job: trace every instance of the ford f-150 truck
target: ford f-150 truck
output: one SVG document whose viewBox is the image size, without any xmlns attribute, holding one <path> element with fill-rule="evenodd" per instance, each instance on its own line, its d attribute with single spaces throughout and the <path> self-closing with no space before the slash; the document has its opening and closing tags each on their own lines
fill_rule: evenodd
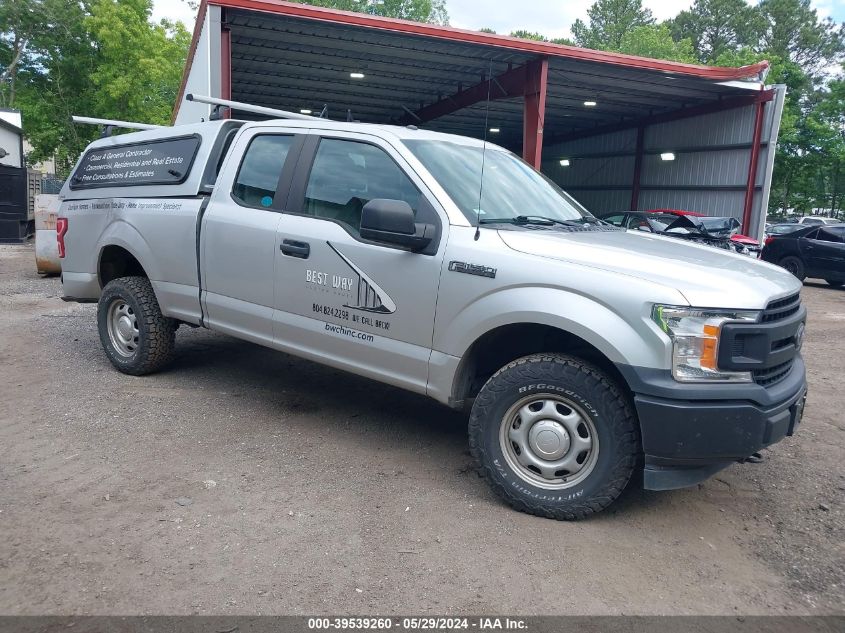
<svg viewBox="0 0 845 633">
<path fill-rule="evenodd" d="M 448 406 L 469 409 L 469 446 L 493 489 L 515 509 L 558 519 L 580 519 L 611 505 L 638 470 L 647 489 L 660 490 L 692 485 L 796 431 L 806 398 L 805 368 L 800 353 L 806 316 L 797 279 L 780 268 L 737 255 L 602 223 L 546 178 L 506 150 L 478 140 L 409 128 L 316 120 L 245 123 L 227 119 L 99 139 L 85 151 L 63 189 L 58 234 L 65 299 L 98 303 L 98 332 L 108 359 L 122 373 L 141 376 L 162 369 L 174 355 L 175 333 L 180 324 L 203 327 L 423 394 Z"/>
</svg>

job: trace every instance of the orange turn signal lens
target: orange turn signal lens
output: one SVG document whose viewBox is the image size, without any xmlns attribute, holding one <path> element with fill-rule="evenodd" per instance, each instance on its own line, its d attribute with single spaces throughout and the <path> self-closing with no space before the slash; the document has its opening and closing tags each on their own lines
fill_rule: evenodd
<svg viewBox="0 0 845 633">
<path fill-rule="evenodd" d="M 719 326 L 709 325 L 704 325 L 703 330 L 705 336 L 703 340 L 702 351 L 700 359 L 700 367 L 716 371 L 717 367 L 717 349 L 720 330 Z"/>
</svg>

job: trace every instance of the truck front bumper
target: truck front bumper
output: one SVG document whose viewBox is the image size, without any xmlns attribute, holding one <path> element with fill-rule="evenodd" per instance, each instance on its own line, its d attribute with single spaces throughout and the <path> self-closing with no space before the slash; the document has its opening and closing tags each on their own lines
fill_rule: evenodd
<svg viewBox="0 0 845 633">
<path fill-rule="evenodd" d="M 639 417 L 645 456 L 644 487 L 651 490 L 666 490 L 694 485 L 734 462 L 742 460 L 794 433 L 800 423 L 807 394 L 806 374 L 803 361 L 799 356 L 795 360 L 790 373 L 777 384 L 767 388 L 755 384 L 713 385 L 682 384 L 673 380 L 668 372 L 627 367 L 622 370 L 633 390 L 636 409 Z"/>
</svg>

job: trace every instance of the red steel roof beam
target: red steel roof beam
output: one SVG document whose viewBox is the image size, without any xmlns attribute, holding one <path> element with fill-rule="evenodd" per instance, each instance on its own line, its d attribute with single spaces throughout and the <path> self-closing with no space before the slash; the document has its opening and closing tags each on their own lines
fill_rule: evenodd
<svg viewBox="0 0 845 633">
<path fill-rule="evenodd" d="M 530 62 L 525 66 L 526 72 L 524 87 L 523 142 L 523 156 L 524 160 L 539 170 L 541 165 L 543 142 L 543 133 L 548 82 L 548 59 L 544 58 Z"/>
<path fill-rule="evenodd" d="M 512 69 L 492 78 L 481 82 L 415 111 L 414 113 L 403 116 L 399 123 L 404 125 L 419 123 L 425 123 L 460 110 L 486 101 L 489 93 L 491 100 L 520 97 L 524 96 L 524 87 L 526 83 L 528 65 Z"/>
<path fill-rule="evenodd" d="M 744 204 L 742 227 L 743 234 L 750 235 L 750 227 L 757 176 L 764 116 L 766 101 L 761 98 L 756 105 L 754 131 L 750 156 Z M 769 151 L 774 151 L 774 148 L 770 148 Z"/>
</svg>

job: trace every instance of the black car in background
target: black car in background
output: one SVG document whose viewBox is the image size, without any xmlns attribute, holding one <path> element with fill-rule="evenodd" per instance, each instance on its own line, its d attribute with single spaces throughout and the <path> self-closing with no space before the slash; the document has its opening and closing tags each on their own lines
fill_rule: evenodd
<svg viewBox="0 0 845 633">
<path fill-rule="evenodd" d="M 786 234 L 805 228 L 808 226 L 795 223 L 777 223 L 779 224 L 768 225 L 765 231 L 766 238 Z"/>
<path fill-rule="evenodd" d="M 824 279 L 830 286 L 839 287 L 845 284 L 845 224 L 836 225 L 807 225 L 789 233 L 767 237 L 760 259 L 781 266 L 803 281 L 806 277 Z"/>
</svg>

